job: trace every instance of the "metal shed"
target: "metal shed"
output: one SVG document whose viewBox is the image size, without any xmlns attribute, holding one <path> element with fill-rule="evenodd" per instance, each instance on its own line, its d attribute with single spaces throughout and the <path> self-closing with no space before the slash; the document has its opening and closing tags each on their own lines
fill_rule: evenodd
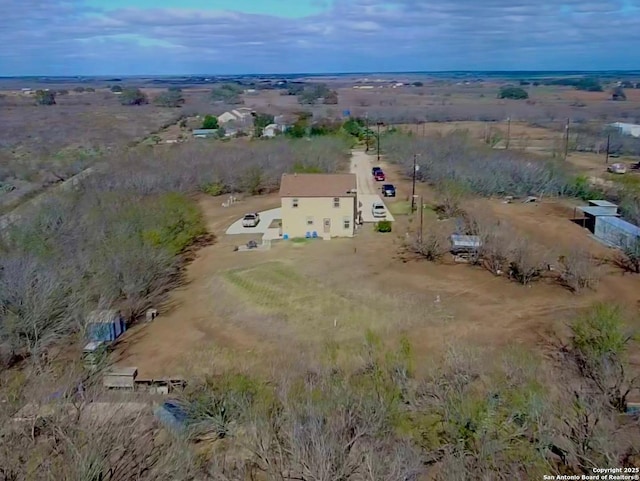
<svg viewBox="0 0 640 481">
<path fill-rule="evenodd" d="M 574 208 L 574 219 L 591 232 L 593 233 L 595 230 L 596 219 L 599 217 L 616 217 L 620 215 L 617 212 L 617 207 L 614 203 L 610 206 L 605 205 L 601 206 L 594 205 L 578 207 Z M 577 212 L 581 212 L 583 217 L 578 217 Z M 591 202 L 598 202 L 596 201 L 588 201 Z"/>
<path fill-rule="evenodd" d="M 613 247 L 624 248 L 632 245 L 640 240 L 640 227 L 613 216 L 601 216 L 596 218 L 595 223 L 594 236 L 600 241 Z"/>
<path fill-rule="evenodd" d="M 455 234 L 450 236 L 451 247 L 451 251 L 454 255 L 456 254 L 476 252 L 480 248 L 481 244 L 481 240 L 479 236 L 467 235 L 459 235 Z"/>
<path fill-rule="evenodd" d="M 588 200 L 589 206 L 605 208 L 610 210 L 613 214 L 617 214 L 618 212 L 618 205 L 615 204 L 611 202 L 604 200 Z"/>
</svg>

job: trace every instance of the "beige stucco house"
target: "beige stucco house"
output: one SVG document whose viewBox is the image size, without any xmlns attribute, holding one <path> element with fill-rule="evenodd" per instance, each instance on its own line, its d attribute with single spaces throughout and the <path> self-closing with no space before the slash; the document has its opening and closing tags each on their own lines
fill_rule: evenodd
<svg viewBox="0 0 640 481">
<path fill-rule="evenodd" d="M 284 174 L 282 177 L 280 191 L 282 218 L 282 234 L 291 238 L 313 236 L 315 231 L 317 237 L 323 238 L 338 237 L 354 237 L 357 205 L 356 182 L 356 174 Z"/>
</svg>

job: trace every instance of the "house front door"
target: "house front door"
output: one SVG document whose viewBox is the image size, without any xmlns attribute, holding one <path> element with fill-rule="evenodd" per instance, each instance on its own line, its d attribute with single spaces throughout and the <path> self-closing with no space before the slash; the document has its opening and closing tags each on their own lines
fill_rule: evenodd
<svg viewBox="0 0 640 481">
<path fill-rule="evenodd" d="M 330 233 L 331 225 L 331 220 L 328 218 L 324 218 L 323 223 L 323 231 L 325 234 L 329 234 Z"/>
</svg>

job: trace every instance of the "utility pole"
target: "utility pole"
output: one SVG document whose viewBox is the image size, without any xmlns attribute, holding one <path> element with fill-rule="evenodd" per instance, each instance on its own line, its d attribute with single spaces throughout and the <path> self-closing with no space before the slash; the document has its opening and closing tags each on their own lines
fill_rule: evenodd
<svg viewBox="0 0 640 481">
<path fill-rule="evenodd" d="M 565 127 L 565 140 L 564 157 L 565 162 L 566 160 L 568 155 L 569 139 L 569 134 L 570 120 L 568 117 Z"/>
<path fill-rule="evenodd" d="M 412 189 L 411 208 L 411 212 L 412 214 L 415 210 L 415 194 L 416 178 L 416 174 L 418 169 L 417 162 L 417 158 L 418 154 L 414 154 L 413 159 L 413 164 L 412 185 Z"/>
<path fill-rule="evenodd" d="M 423 215 L 424 211 L 423 202 L 423 197 L 421 194 L 420 199 L 420 225 L 419 240 L 419 244 L 422 245 L 423 235 Z"/>
<path fill-rule="evenodd" d="M 507 118 L 508 125 L 507 132 L 506 147 L 507 151 L 509 149 L 510 139 L 510 129 L 511 121 L 510 117 Z"/>
<path fill-rule="evenodd" d="M 379 121 L 377 123 L 377 160 L 379 163 L 380 159 L 380 128 L 382 124 L 383 126 L 383 122 Z"/>
<path fill-rule="evenodd" d="M 364 152 L 368 153 L 369 149 L 369 120 L 368 113 L 365 114 L 366 124 L 366 151 Z"/>
<path fill-rule="evenodd" d="M 610 148 L 610 134 L 608 134 L 607 137 L 606 151 L 606 155 L 605 164 L 608 164 Z"/>
</svg>

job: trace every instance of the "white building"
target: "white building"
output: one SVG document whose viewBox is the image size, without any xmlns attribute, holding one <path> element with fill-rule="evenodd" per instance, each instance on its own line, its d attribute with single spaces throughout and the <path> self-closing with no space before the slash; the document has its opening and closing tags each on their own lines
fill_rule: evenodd
<svg viewBox="0 0 640 481">
<path fill-rule="evenodd" d="M 241 108 L 230 110 L 232 111 L 225 112 L 218 117 L 219 124 L 225 124 L 229 122 L 241 123 L 245 123 L 252 118 L 253 111 L 250 108 L 242 107 Z"/>
<path fill-rule="evenodd" d="M 640 125 L 620 122 L 611 123 L 610 126 L 619 129 L 621 133 L 626 135 L 630 135 L 634 137 L 640 137 Z"/>
<path fill-rule="evenodd" d="M 262 136 L 264 137 L 271 138 L 275 137 L 277 134 L 278 128 L 277 124 L 268 124 L 263 130 Z"/>
</svg>

